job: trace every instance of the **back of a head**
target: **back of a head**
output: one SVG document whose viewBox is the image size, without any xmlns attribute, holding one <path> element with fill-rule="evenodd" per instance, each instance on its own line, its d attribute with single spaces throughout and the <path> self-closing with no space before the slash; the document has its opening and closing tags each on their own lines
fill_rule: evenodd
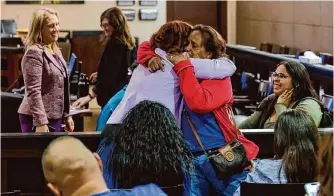
<svg viewBox="0 0 334 196">
<path fill-rule="evenodd" d="M 319 138 L 318 162 L 318 172 L 317 179 L 320 183 L 320 196 L 332 196 L 333 194 L 333 133 L 327 133 L 320 137 Z"/>
<path fill-rule="evenodd" d="M 318 130 L 311 116 L 302 110 L 288 109 L 279 116 L 276 122 L 274 129 L 274 151 L 277 158 L 283 159 L 282 167 L 284 167 L 288 182 L 309 182 L 314 180 L 316 173 L 316 162 L 317 140 Z"/>
<path fill-rule="evenodd" d="M 97 173 L 101 175 L 98 164 L 92 152 L 88 149 L 85 146 L 81 141 L 75 138 L 67 136 L 63 136 L 56 139 L 51 142 L 44 152 L 42 158 L 42 165 L 45 178 L 47 182 L 57 185 L 61 189 L 67 188 L 69 186 L 74 186 L 73 184 L 80 187 L 80 182 L 84 183 L 88 178 Z"/>
<path fill-rule="evenodd" d="M 188 172 L 191 167 L 191 154 L 186 145 L 178 127 L 177 122 L 171 112 L 164 106 L 156 102 L 148 101 L 142 101 L 130 110 L 128 114 L 115 137 L 116 148 L 111 155 L 110 168 L 114 177 L 122 188 L 130 188 L 137 185 L 143 184 L 154 183 L 161 186 L 166 186 L 175 185 L 183 182 L 183 176 L 182 171 Z"/>
<path fill-rule="evenodd" d="M 155 48 L 160 48 L 168 53 L 179 53 L 183 52 L 187 44 L 188 37 L 192 29 L 191 25 L 185 22 L 175 20 L 177 21 L 172 21 L 165 24 L 160 27 L 158 31 L 153 34 L 150 39 L 150 45 L 153 50 L 157 49 Z"/>
<path fill-rule="evenodd" d="M 194 26 L 192 31 L 197 31 L 201 32 L 203 39 L 203 43 L 206 51 L 212 53 L 212 59 L 216 59 L 222 57 L 227 57 L 226 52 L 226 42 L 218 32 L 212 27 L 207 25 L 198 24 Z"/>
</svg>

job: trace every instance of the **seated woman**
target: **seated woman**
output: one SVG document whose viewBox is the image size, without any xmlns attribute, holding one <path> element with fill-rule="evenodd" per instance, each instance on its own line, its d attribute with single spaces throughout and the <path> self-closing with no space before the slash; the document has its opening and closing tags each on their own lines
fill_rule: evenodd
<svg viewBox="0 0 334 196">
<path fill-rule="evenodd" d="M 232 111 L 233 97 L 231 82 L 229 77 L 221 80 L 204 80 L 198 81 L 194 74 L 194 67 L 185 55 L 173 54 L 169 56 L 170 61 L 175 65 L 173 69 L 179 78 L 179 83 L 182 94 L 184 97 L 184 107 L 181 123 L 181 128 L 184 138 L 188 144 L 193 155 L 193 161 L 195 168 L 190 177 L 190 189 L 191 195 L 196 195 L 207 196 L 213 191 L 220 195 L 232 195 L 239 186 L 241 180 L 245 179 L 247 171 L 240 171 L 223 179 L 218 177 L 213 167 L 204 151 L 212 151 L 216 150 L 235 139 L 237 133 L 240 142 L 244 145 L 248 159 L 254 159 L 257 155 L 259 148 L 255 144 L 244 137 L 239 130 L 235 129 L 233 122 L 233 115 Z M 218 32 L 215 31 L 212 27 L 204 25 L 195 25 L 189 37 L 189 45 L 187 46 L 188 56 L 195 58 L 202 58 L 215 59 L 225 57 L 226 45 L 225 41 Z M 197 133 L 198 137 L 194 134 Z M 201 140 L 202 146 L 199 140 Z"/>
<path fill-rule="evenodd" d="M 318 99 L 318 96 L 312 86 L 307 70 L 301 63 L 285 61 L 279 64 L 275 72 L 272 73 L 273 87 L 273 94 L 264 99 L 259 105 L 255 112 L 238 126 L 239 129 L 272 129 L 274 126 L 276 121 L 280 114 L 290 108 L 302 109 L 308 112 L 319 128 L 323 113 L 320 106 L 314 99 Z"/>
<path fill-rule="evenodd" d="M 265 183 L 275 184 L 284 183 L 301 183 L 312 182 L 315 180 L 317 167 L 317 140 L 318 130 L 311 116 L 302 110 L 290 109 L 281 114 L 277 120 L 274 129 L 274 149 L 275 157 L 272 159 L 255 160 L 252 170 L 254 170 L 247 175 L 246 182 Z M 234 195 L 240 195 L 239 189 Z"/>
<path fill-rule="evenodd" d="M 130 110 L 123 122 L 118 128 L 116 133 L 113 139 L 109 139 L 109 141 L 115 141 L 110 145 L 104 144 L 107 150 L 100 152 L 101 158 L 103 163 L 108 163 L 104 165 L 103 173 L 109 188 L 130 188 L 139 185 L 154 183 L 160 186 L 175 186 L 183 183 L 184 175 L 190 174 L 192 167 L 191 160 L 192 155 L 188 149 L 179 129 L 176 121 L 169 109 L 159 103 L 150 101 L 142 101 Z"/>
<path fill-rule="evenodd" d="M 144 65 L 139 65 L 134 71 L 126 91 L 123 99 L 111 116 L 107 123 L 106 129 L 108 130 L 108 124 L 117 124 L 121 123 L 126 113 L 140 101 L 147 100 L 156 101 L 163 104 L 171 110 L 177 120 L 179 121 L 180 107 L 182 97 L 180 91 L 178 77 L 172 69 L 173 65 L 167 60 L 167 54 L 184 52 L 187 44 L 187 40 L 193 26 L 181 21 L 172 21 L 162 25 L 157 32 L 153 34 L 150 40 L 150 45 L 155 52 L 151 55 L 142 54 L 142 47 L 139 47 L 138 52 L 138 63 L 144 63 L 143 58 L 149 58 L 156 54 L 163 59 L 164 67 L 164 71 L 158 71 L 152 74 Z M 220 59 L 192 59 L 195 69 L 195 75 L 200 79 L 221 79 L 232 75 L 236 69 L 236 68 L 232 61 L 226 58 L 222 58 Z"/>
</svg>

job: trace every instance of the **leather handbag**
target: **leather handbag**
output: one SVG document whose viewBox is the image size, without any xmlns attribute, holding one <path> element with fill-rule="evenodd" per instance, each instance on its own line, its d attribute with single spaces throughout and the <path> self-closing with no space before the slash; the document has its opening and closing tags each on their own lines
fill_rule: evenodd
<svg viewBox="0 0 334 196">
<path fill-rule="evenodd" d="M 219 179 L 226 179 L 234 174 L 240 173 L 247 167 L 251 165 L 251 163 L 248 158 L 244 147 L 242 143 L 240 143 L 239 138 L 236 127 L 234 125 L 234 133 L 235 131 L 236 139 L 222 146 L 216 150 L 212 151 L 206 151 L 192 122 L 190 119 L 188 112 L 185 112 L 187 120 L 197 140 L 204 152 L 207 156 L 214 169 L 216 174 Z M 232 120 L 233 112 L 231 117 L 231 111 L 228 111 L 229 116 L 231 121 Z"/>
</svg>

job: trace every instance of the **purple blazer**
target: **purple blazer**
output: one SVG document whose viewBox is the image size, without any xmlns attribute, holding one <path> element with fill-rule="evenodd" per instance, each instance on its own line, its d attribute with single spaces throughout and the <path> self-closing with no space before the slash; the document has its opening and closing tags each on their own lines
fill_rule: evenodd
<svg viewBox="0 0 334 196">
<path fill-rule="evenodd" d="M 33 124 L 36 126 L 48 124 L 48 119 L 61 119 L 63 115 L 69 113 L 69 83 L 67 75 L 67 65 L 60 52 L 56 55 L 60 58 L 56 59 L 51 52 L 40 44 L 36 44 L 27 48 L 21 64 L 25 85 L 25 95 L 17 113 L 21 114 L 32 115 L 33 119 Z M 65 94 L 65 87 L 67 92 Z"/>
</svg>

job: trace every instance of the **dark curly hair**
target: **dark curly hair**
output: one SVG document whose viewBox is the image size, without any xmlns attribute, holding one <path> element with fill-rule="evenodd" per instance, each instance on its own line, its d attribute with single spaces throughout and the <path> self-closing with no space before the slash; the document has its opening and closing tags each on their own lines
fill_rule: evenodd
<svg viewBox="0 0 334 196">
<path fill-rule="evenodd" d="M 210 26 L 206 25 L 198 24 L 194 26 L 192 31 L 199 31 L 202 35 L 205 51 L 213 53 L 211 59 L 217 59 L 221 57 L 228 57 L 228 55 L 226 55 L 226 42 L 222 37 L 215 29 Z"/>
<path fill-rule="evenodd" d="M 154 183 L 160 186 L 169 186 L 183 183 L 184 175 L 191 173 L 192 165 L 192 156 L 186 145 L 176 121 L 172 113 L 166 107 L 159 103 L 150 101 L 142 101 L 133 108 L 129 112 L 123 123 L 119 128 L 115 135 L 115 147 L 111 154 L 109 164 L 109 168 L 112 172 L 114 182 L 117 182 L 120 188 L 131 188 L 134 186 L 143 184 Z"/>
<path fill-rule="evenodd" d="M 308 72 L 303 64 L 297 62 L 291 61 L 282 61 L 276 66 L 282 65 L 285 67 L 289 75 L 291 76 L 292 80 L 292 84 L 294 89 L 293 94 L 293 100 L 299 100 L 305 97 L 312 97 L 317 99 L 319 98 L 317 94 L 312 85 Z"/>
<path fill-rule="evenodd" d="M 318 130 L 311 116 L 307 113 L 301 110 L 293 109 L 289 109 L 282 113 L 278 118 L 274 128 L 274 148 L 275 158 L 282 159 L 282 165 L 279 171 L 281 173 L 282 166 L 285 170 L 286 176 L 289 183 L 303 183 L 310 182 L 314 180 L 316 175 L 317 161 L 317 142 Z"/>
<path fill-rule="evenodd" d="M 167 23 L 161 26 L 158 31 L 153 34 L 150 39 L 150 45 L 153 50 L 157 49 L 155 48 L 160 48 L 168 53 L 180 53 L 184 52 L 186 45 L 187 47 L 188 41 L 188 37 L 192 29 L 192 25 L 189 24 L 185 22 L 176 20 Z"/>
</svg>

